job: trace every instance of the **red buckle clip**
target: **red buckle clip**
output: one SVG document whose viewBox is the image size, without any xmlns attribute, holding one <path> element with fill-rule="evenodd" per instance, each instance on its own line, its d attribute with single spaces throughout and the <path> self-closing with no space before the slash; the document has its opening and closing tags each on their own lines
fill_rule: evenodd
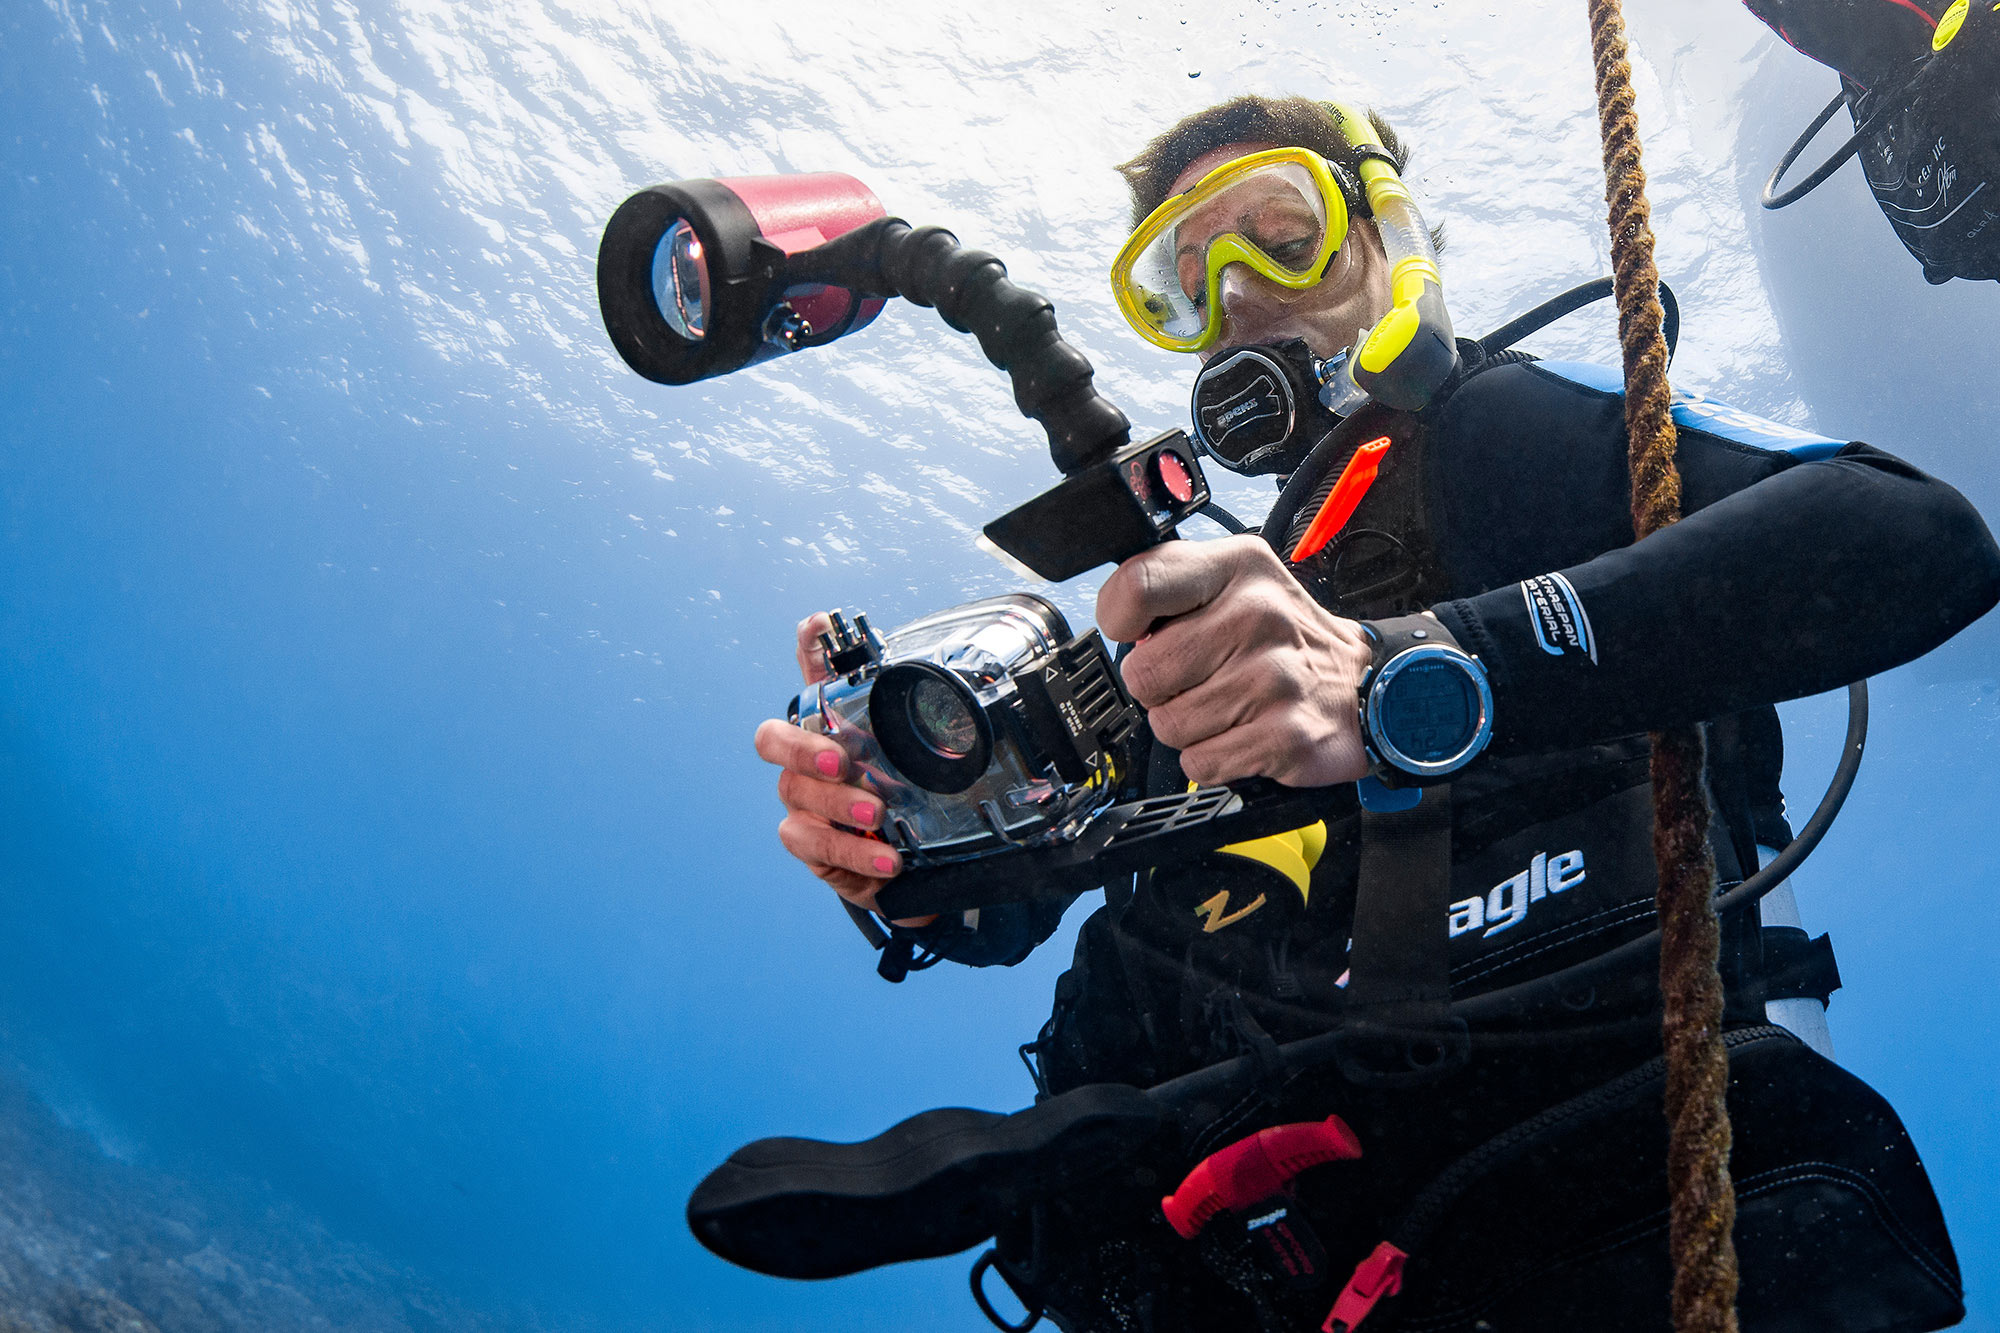
<svg viewBox="0 0 2000 1333">
<path fill-rule="evenodd" d="M 1213 1153 L 1195 1167 L 1174 1193 L 1161 1201 L 1166 1218 L 1182 1238 L 1192 1240 L 1219 1211 L 1241 1211 L 1282 1194 L 1291 1180 L 1305 1169 L 1329 1161 L 1358 1158 L 1363 1154 L 1357 1135 L 1336 1115 L 1320 1121 L 1271 1126 Z"/>
<path fill-rule="evenodd" d="M 1402 1270 L 1408 1255 L 1385 1240 L 1357 1266 L 1323 1325 L 1322 1333 L 1353 1333 L 1367 1317 L 1382 1298 L 1397 1294 L 1401 1288 Z"/>
</svg>

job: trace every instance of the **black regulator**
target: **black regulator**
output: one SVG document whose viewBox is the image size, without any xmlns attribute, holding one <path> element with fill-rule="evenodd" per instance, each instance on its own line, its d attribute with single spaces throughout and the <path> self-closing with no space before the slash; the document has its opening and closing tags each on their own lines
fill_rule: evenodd
<svg viewBox="0 0 2000 1333">
<path fill-rule="evenodd" d="M 1228 348 L 1211 358 L 1196 378 L 1189 403 L 1195 439 L 1205 456 L 1241 475 L 1287 475 L 1293 472 L 1339 419 L 1326 405 L 1324 396 L 1338 381 L 1338 362 L 1316 359 L 1303 338 L 1276 344 Z"/>
</svg>

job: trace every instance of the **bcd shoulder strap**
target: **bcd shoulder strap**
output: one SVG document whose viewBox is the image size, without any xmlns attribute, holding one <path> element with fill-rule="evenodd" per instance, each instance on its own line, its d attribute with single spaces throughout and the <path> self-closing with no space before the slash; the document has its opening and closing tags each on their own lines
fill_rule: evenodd
<svg viewBox="0 0 2000 1333">
<path fill-rule="evenodd" d="M 1452 809 L 1449 783 L 1425 789 L 1418 804 L 1404 811 L 1362 811 L 1358 882 L 1349 959 L 1349 980 L 1336 1058 L 1344 1076 L 1358 1085 L 1376 1087 L 1410 1086 L 1430 1081 L 1463 1064 L 1470 1051 L 1467 1023 L 1451 1014 L 1447 938 L 1441 924 L 1447 919 L 1452 892 Z"/>
</svg>

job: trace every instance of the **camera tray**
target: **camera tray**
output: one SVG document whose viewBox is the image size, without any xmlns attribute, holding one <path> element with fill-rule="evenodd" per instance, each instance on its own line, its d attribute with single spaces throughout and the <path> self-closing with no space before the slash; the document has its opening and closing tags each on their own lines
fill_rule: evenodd
<svg viewBox="0 0 2000 1333">
<path fill-rule="evenodd" d="M 1290 788 L 1261 777 L 1229 786 L 1204 786 L 1190 791 L 1116 804 L 1094 814 L 1073 836 L 1043 844 L 1023 846 L 944 863 L 912 864 L 878 893 L 877 910 L 888 919 L 968 911 L 1002 903 L 1076 897 L 1120 876 L 1240 842 L 1287 831 L 1324 819 L 1351 814 L 1359 807 L 1353 784 L 1316 788 Z"/>
</svg>

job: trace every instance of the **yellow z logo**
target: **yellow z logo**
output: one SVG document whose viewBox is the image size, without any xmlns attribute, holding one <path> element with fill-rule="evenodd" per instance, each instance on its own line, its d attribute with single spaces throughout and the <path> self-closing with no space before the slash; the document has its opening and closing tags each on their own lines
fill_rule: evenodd
<svg viewBox="0 0 2000 1333">
<path fill-rule="evenodd" d="M 1261 894 L 1247 906 L 1234 913 L 1228 913 L 1229 892 L 1225 890 L 1218 893 L 1195 908 L 1196 913 L 1204 918 L 1203 933 L 1215 933 L 1243 919 L 1260 909 L 1266 902 L 1266 896 Z"/>
</svg>

